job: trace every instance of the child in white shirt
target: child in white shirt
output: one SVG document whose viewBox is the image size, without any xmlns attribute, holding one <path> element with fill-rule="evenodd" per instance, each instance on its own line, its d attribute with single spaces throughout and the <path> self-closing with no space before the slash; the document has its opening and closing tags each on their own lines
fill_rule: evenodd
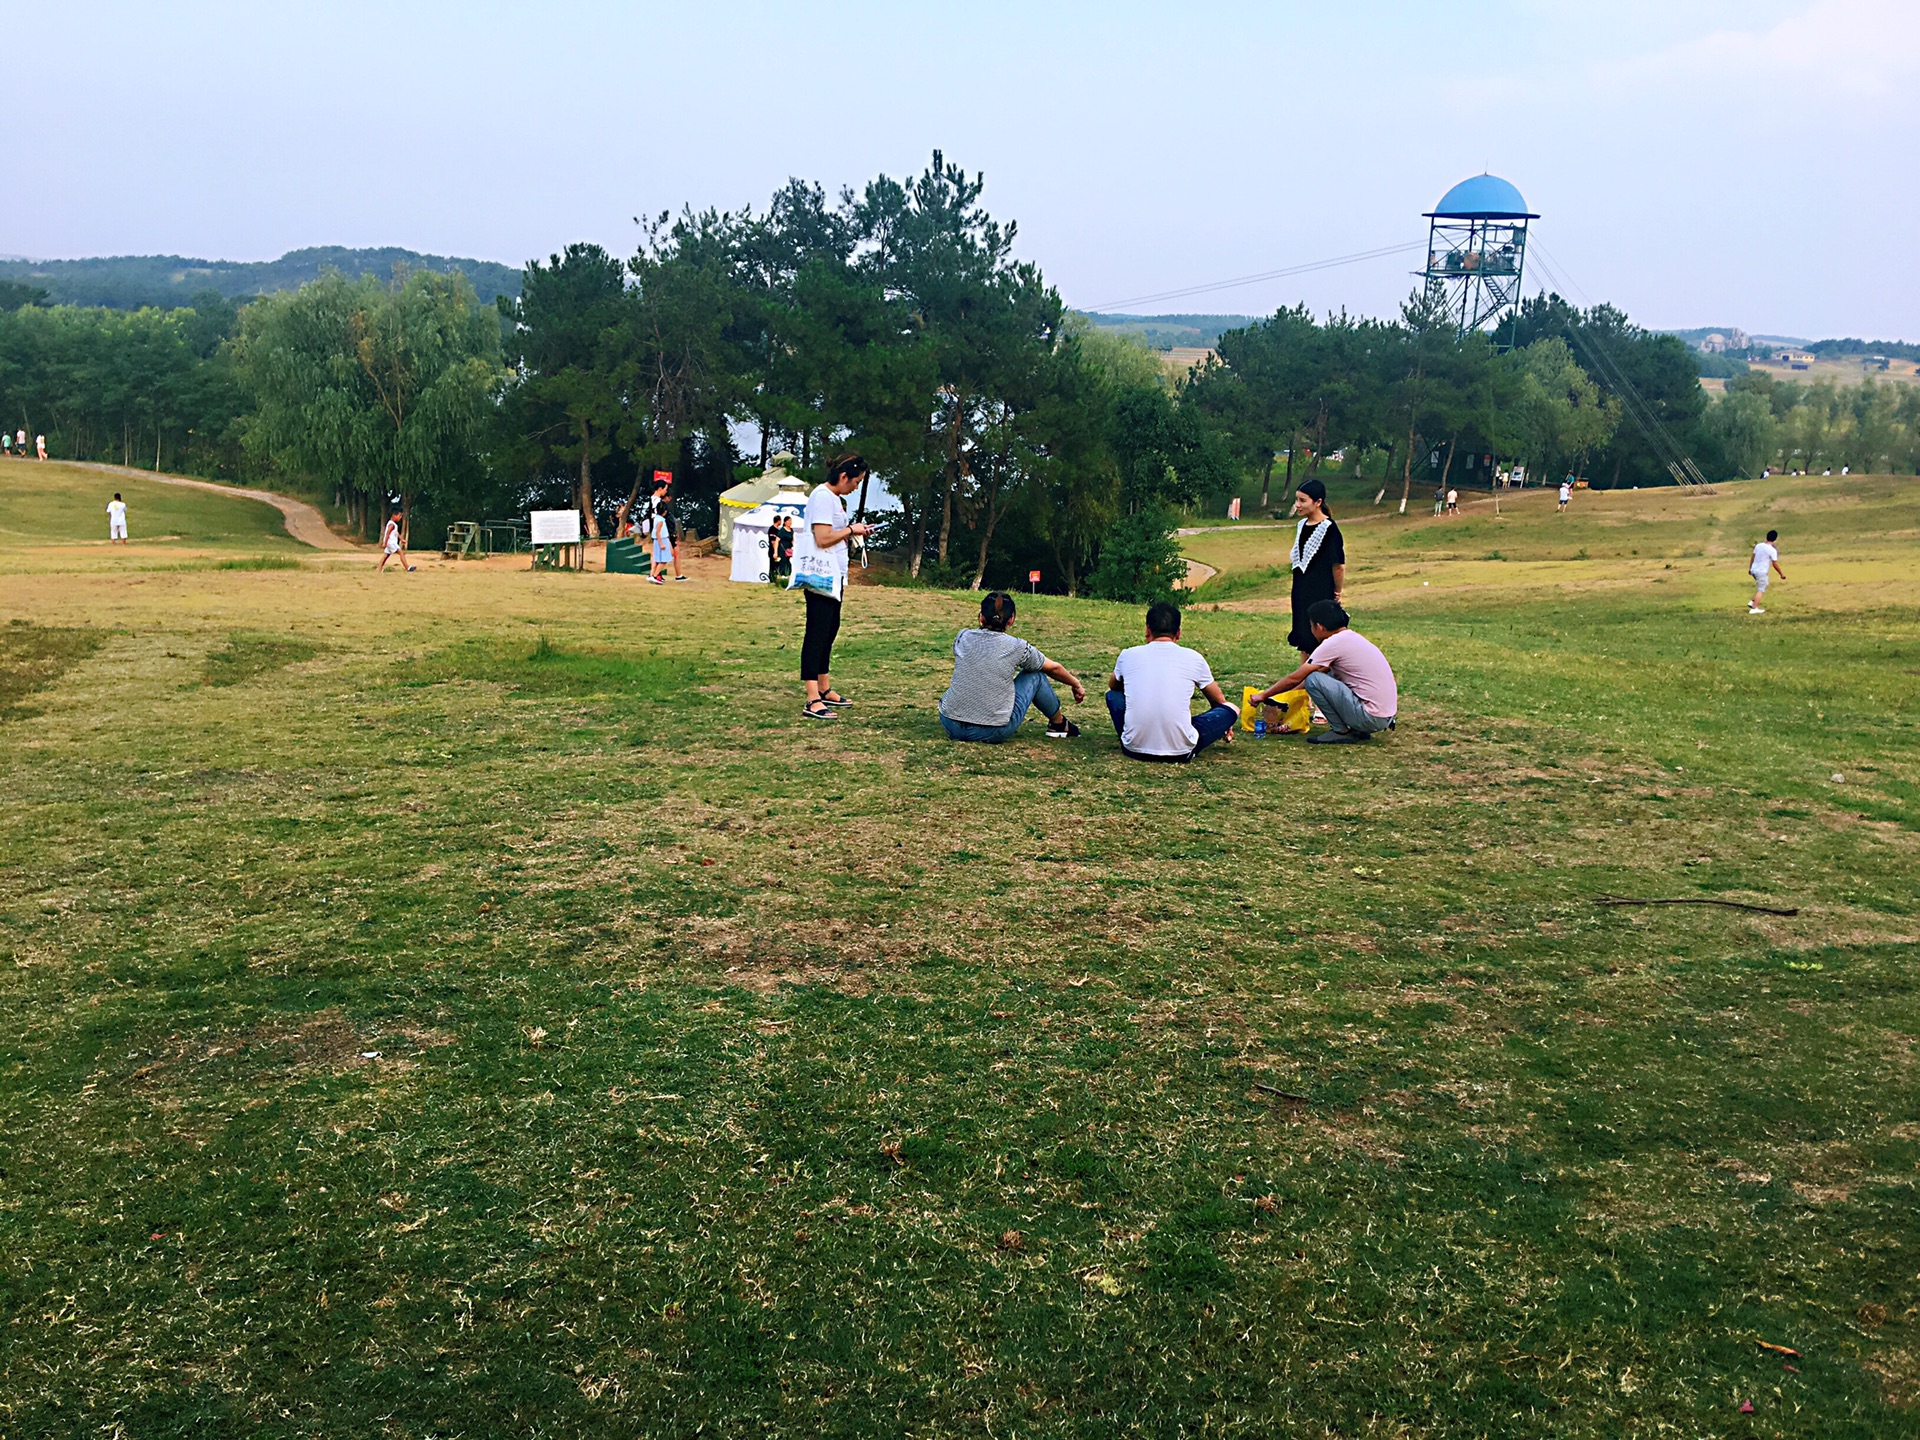
<svg viewBox="0 0 1920 1440">
<path fill-rule="evenodd" d="M 1778 537 L 1778 530 L 1769 530 L 1764 541 L 1757 543 L 1754 549 L 1749 569 L 1756 586 L 1756 592 L 1749 604 L 1748 614 L 1753 615 L 1766 613 L 1760 604 L 1770 583 L 1770 574 L 1776 574 L 1784 580 L 1784 572 L 1778 564 L 1779 552 L 1776 544 Z"/>
</svg>

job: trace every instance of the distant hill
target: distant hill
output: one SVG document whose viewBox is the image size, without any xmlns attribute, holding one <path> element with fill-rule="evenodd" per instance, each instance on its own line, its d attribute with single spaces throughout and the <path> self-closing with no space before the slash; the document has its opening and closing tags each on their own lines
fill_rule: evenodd
<svg viewBox="0 0 1920 1440">
<path fill-rule="evenodd" d="M 361 249 L 327 246 L 294 250 L 273 261 L 243 262 L 197 259 L 175 256 L 133 256 L 41 261 L 17 259 L 0 260 L 0 279 L 45 289 L 49 303 L 132 309 L 148 306 L 172 308 L 188 305 L 196 292 L 211 289 L 234 301 L 302 286 L 330 268 L 352 277 L 368 274 L 389 275 L 396 264 L 438 272 L 464 272 L 482 300 L 490 303 L 498 294 L 518 295 L 522 271 L 496 262 L 424 254 L 397 247 Z"/>
<path fill-rule="evenodd" d="M 1216 345 L 1222 333 L 1251 324 L 1257 317 L 1241 315 L 1135 315 L 1080 312 L 1092 325 L 1136 336 L 1151 348 L 1161 350 L 1194 348 L 1207 349 Z"/>
</svg>

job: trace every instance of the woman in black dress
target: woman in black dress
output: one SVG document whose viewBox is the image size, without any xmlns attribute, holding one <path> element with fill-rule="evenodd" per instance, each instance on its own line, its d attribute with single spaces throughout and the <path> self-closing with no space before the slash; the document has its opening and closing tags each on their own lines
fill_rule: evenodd
<svg viewBox="0 0 1920 1440">
<path fill-rule="evenodd" d="M 1304 657 L 1317 646 L 1307 619 L 1307 612 L 1316 601 L 1343 599 L 1346 554 L 1340 531 L 1326 509 L 1324 483 L 1313 477 L 1302 482 L 1296 491 L 1294 513 L 1301 516 L 1289 557 L 1292 570 L 1292 626 L 1288 640 Z"/>
</svg>

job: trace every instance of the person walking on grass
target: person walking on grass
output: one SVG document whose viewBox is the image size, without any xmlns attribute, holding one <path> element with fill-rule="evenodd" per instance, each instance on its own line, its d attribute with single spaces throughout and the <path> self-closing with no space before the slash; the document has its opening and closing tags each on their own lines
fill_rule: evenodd
<svg viewBox="0 0 1920 1440">
<path fill-rule="evenodd" d="M 1081 731 L 1068 717 L 1048 678 L 1059 681 L 1070 689 L 1076 704 L 1085 700 L 1085 687 L 1077 677 L 1024 640 L 1007 633 L 1017 611 L 1013 598 L 996 590 L 981 601 L 979 626 L 958 631 L 953 645 L 954 677 L 940 704 L 940 721 L 948 736 L 957 741 L 996 744 L 1015 737 L 1024 723 L 1029 706 L 1038 708 L 1048 721 L 1044 734 L 1050 739 L 1076 739 Z"/>
<path fill-rule="evenodd" d="M 398 556 L 402 570 L 411 572 L 415 567 L 408 563 L 402 532 L 402 517 L 400 511 L 394 509 L 384 527 L 381 541 L 382 555 L 376 566 L 377 572 L 384 572 L 388 562 Z"/>
<path fill-rule="evenodd" d="M 1203 656 L 1180 644 L 1181 613 L 1173 604 L 1158 601 L 1147 609 L 1145 621 L 1146 643 L 1121 651 L 1105 699 L 1125 755 L 1133 759 L 1166 763 L 1185 763 L 1214 742 L 1231 743 L 1239 709 L 1228 703 Z M 1207 699 L 1210 708 L 1196 717 L 1191 712 L 1191 698 L 1197 690 Z"/>
<path fill-rule="evenodd" d="M 1572 479 L 1570 475 L 1559 487 L 1558 496 L 1557 511 L 1564 512 L 1568 509 L 1573 489 Z"/>
<path fill-rule="evenodd" d="M 46 461 L 48 457 L 46 443 L 46 437 L 40 433 L 36 438 L 37 460 Z"/>
<path fill-rule="evenodd" d="M 656 479 L 651 500 L 651 513 L 664 524 L 669 561 L 673 570 L 673 580 L 685 584 L 690 578 L 681 573 L 679 555 L 681 537 L 669 495 L 671 480 L 671 472 L 658 472 L 663 478 Z"/>
<path fill-rule="evenodd" d="M 1774 574 L 1784 581 L 1784 572 L 1779 565 L 1778 530 L 1769 530 L 1764 541 L 1756 543 L 1750 563 L 1749 572 L 1755 583 L 1755 594 L 1748 607 L 1748 614 L 1753 615 L 1766 614 L 1761 602 Z"/>
<path fill-rule="evenodd" d="M 1304 687 L 1315 707 L 1325 715 L 1329 730 L 1309 736 L 1309 743 L 1326 744 L 1364 743 L 1381 730 L 1394 728 L 1398 700 L 1396 679 L 1389 663 L 1376 645 L 1349 628 L 1350 618 L 1338 601 L 1323 601 L 1314 606 L 1309 619 L 1317 644 L 1311 655 L 1293 672 L 1252 699 L 1256 705 L 1288 690 Z"/>
<path fill-rule="evenodd" d="M 120 493 L 116 492 L 106 508 L 109 521 L 110 543 L 128 544 L 127 519 L 127 508 Z"/>
<path fill-rule="evenodd" d="M 826 481 L 811 492 L 796 534 L 792 570 L 787 587 L 804 590 L 805 622 L 801 652 L 801 678 L 805 692 L 804 717 L 822 721 L 835 719 L 837 710 L 852 703 L 833 688 L 830 675 L 832 648 L 838 633 L 848 570 L 848 540 L 870 534 L 873 527 L 863 522 L 849 522 L 845 500 L 869 474 L 869 467 L 856 452 L 837 456 L 829 462 Z"/>
</svg>

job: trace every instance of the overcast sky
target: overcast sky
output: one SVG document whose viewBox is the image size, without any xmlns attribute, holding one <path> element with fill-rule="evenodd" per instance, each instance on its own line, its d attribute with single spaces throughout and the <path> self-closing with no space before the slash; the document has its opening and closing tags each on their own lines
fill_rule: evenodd
<svg viewBox="0 0 1920 1440">
<path fill-rule="evenodd" d="M 47 258 L 143 252 L 254 260 L 310 244 L 393 245 L 519 264 L 582 238 L 630 252 L 636 215 L 669 208 L 758 205 L 791 174 L 838 186 L 920 170 L 934 148 L 987 178 L 986 200 L 1071 304 L 1088 308 L 1425 237 L 1422 215 L 1454 181 L 1487 169 L 1514 182 L 1537 212 L 1536 240 L 1589 299 L 1609 299 L 1649 326 L 1740 325 L 1754 332 L 1920 339 L 1920 0 L 1376 0 L 1372 3 L 1048 3 L 592 3 L 115 3 L 9 0 L 4 16 L 7 197 L 0 205 L 0 251 Z M 1386 314 L 1410 288 L 1409 257 L 1400 257 L 1129 309 L 1261 312 L 1292 302 Z"/>
</svg>

